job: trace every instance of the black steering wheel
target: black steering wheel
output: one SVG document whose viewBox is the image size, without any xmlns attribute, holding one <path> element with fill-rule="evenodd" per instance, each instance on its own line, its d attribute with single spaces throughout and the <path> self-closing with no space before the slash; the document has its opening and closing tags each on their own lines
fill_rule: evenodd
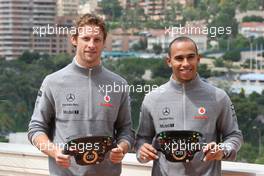
<svg viewBox="0 0 264 176">
<path fill-rule="evenodd" d="M 184 131 L 165 131 L 161 132 L 156 135 L 153 144 L 154 148 L 158 151 L 162 152 L 165 156 L 168 161 L 173 162 L 187 162 L 191 161 L 196 153 L 197 153 L 198 151 L 201 156 L 199 156 L 201 160 L 202 160 L 204 156 L 202 151 L 201 151 L 204 144 L 203 142 L 204 140 L 201 133 L 196 131 L 186 131 L 182 130 Z"/>
<path fill-rule="evenodd" d="M 110 136 L 91 136 L 89 137 L 83 137 L 72 139 L 65 143 L 63 153 L 69 155 L 74 156 L 75 159 L 77 164 L 82 165 L 90 165 L 97 164 L 101 163 L 104 159 L 106 153 L 110 150 L 116 147 L 117 147 L 117 145 L 114 139 Z"/>
</svg>

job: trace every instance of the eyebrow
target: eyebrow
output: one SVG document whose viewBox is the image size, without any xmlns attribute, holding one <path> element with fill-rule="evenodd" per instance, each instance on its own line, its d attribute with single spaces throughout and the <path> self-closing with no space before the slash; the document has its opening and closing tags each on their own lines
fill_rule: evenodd
<svg viewBox="0 0 264 176">
<path fill-rule="evenodd" d="M 83 35 L 78 37 L 82 38 L 91 38 L 91 36 L 87 35 Z M 103 39 L 103 37 L 98 36 L 94 36 L 95 39 Z"/>
<path fill-rule="evenodd" d="M 191 54 L 182 55 L 178 55 L 174 56 L 174 58 L 178 57 L 182 57 L 195 56 L 197 54 L 195 53 L 189 53 Z"/>
</svg>

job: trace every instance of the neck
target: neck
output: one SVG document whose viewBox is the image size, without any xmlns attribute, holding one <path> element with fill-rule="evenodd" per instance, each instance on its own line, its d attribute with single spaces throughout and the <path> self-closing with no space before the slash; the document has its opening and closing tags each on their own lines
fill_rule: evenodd
<svg viewBox="0 0 264 176">
<path fill-rule="evenodd" d="M 92 62 L 86 61 L 84 61 L 78 58 L 80 57 L 76 56 L 75 59 L 76 59 L 76 63 L 82 67 L 85 68 L 92 68 L 98 65 L 100 65 L 101 61 L 101 59 L 97 59 L 97 60 Z"/>
<path fill-rule="evenodd" d="M 197 74 L 196 73 L 195 77 L 189 80 L 184 80 L 177 78 L 173 73 L 172 77 L 173 79 L 182 84 L 186 84 L 190 82 L 196 78 Z"/>
</svg>

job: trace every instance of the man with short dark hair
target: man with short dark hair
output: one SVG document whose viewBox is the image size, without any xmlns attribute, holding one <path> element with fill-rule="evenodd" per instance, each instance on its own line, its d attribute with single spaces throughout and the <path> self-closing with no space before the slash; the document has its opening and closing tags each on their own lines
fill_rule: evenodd
<svg viewBox="0 0 264 176">
<path fill-rule="evenodd" d="M 107 34 L 104 21 L 95 15 L 85 14 L 78 19 L 75 26 L 76 32 L 71 38 L 72 43 L 76 48 L 76 55 L 71 63 L 64 68 L 47 76 L 44 80 L 38 94 L 33 115 L 29 125 L 28 137 L 32 144 L 49 156 L 49 167 L 50 175 L 65 176 L 77 175 L 80 176 L 116 176 L 121 174 L 121 161 L 133 143 L 133 134 L 131 124 L 131 120 L 129 96 L 127 91 L 119 92 L 106 92 L 100 89 L 106 86 L 113 86 L 114 83 L 121 86 L 128 84 L 124 79 L 103 67 L 101 63 L 101 54 L 103 50 Z M 99 164 L 84 166 L 77 165 L 74 159 L 68 155 L 63 154 L 61 146 L 70 138 L 77 136 L 112 136 L 117 142 L 117 147 L 112 149 L 109 155 Z"/>
<path fill-rule="evenodd" d="M 242 134 L 238 127 L 236 114 L 233 106 L 227 94 L 222 90 L 202 81 L 197 72 L 198 66 L 200 59 L 197 47 L 194 41 L 187 37 L 179 37 L 172 41 L 169 46 L 169 51 L 167 59 L 167 64 L 172 70 L 172 75 L 169 81 L 155 90 L 146 95 L 141 107 L 140 122 L 136 137 L 136 143 L 137 157 L 140 162 L 147 162 L 154 159 L 152 171 L 152 176 L 172 176 L 176 175 L 181 176 L 216 176 L 221 175 L 221 160 L 235 160 L 237 152 L 240 148 L 242 141 Z M 166 159 L 163 153 L 158 152 L 153 146 L 152 142 L 156 134 L 165 131 L 173 131 L 175 130 L 196 131 L 202 134 L 207 144 L 203 149 L 204 156 L 203 161 L 196 154 L 191 162 L 171 162 Z M 219 146 L 221 142 L 223 147 Z"/>
</svg>

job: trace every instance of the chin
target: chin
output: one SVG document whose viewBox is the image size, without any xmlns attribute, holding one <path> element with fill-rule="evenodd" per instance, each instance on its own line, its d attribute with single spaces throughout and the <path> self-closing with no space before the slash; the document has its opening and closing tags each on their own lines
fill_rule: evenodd
<svg viewBox="0 0 264 176">
<path fill-rule="evenodd" d="M 93 62 L 97 59 L 89 58 L 85 58 L 85 61 L 89 63 L 92 62 Z"/>
<path fill-rule="evenodd" d="M 191 80 L 192 78 L 192 76 L 189 76 L 185 75 L 187 76 L 182 76 L 179 78 L 185 81 Z"/>
<path fill-rule="evenodd" d="M 187 77 L 189 78 L 184 77 L 186 78 L 180 78 L 185 82 L 187 82 L 192 80 L 194 78 Z"/>
</svg>

